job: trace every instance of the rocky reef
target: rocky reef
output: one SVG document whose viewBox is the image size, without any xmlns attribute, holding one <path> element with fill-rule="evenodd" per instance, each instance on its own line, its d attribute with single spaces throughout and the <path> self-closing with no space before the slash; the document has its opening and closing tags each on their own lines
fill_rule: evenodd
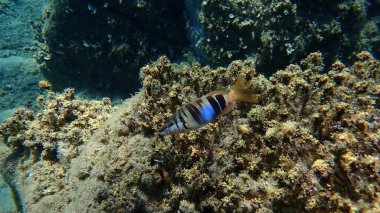
<svg viewBox="0 0 380 213">
<path fill-rule="evenodd" d="M 46 11 L 44 17 L 39 21 L 34 23 L 37 34 L 36 38 L 40 43 L 39 51 L 36 58 L 41 65 L 41 71 L 53 84 L 55 88 L 61 89 L 71 86 L 89 88 L 100 91 L 106 91 L 105 94 L 120 92 L 126 94 L 133 93 L 139 89 L 138 73 L 141 66 L 157 59 L 160 55 L 165 54 L 174 59 L 181 55 L 184 47 L 187 43 L 185 32 L 185 20 L 182 13 L 183 4 L 179 1 L 121 1 L 117 0 L 97 1 L 65 1 L 53 0 Z"/>
<path fill-rule="evenodd" d="M 379 48 L 380 34 L 379 9 L 379 3 L 375 1 L 328 1 L 324 0 L 310 1 L 289 0 L 285 1 L 251 0 L 187 0 L 189 14 L 195 13 L 190 20 L 193 26 L 191 36 L 197 55 L 208 64 L 225 65 L 233 60 L 247 58 L 254 60 L 261 72 L 270 73 L 290 63 L 294 63 L 314 51 L 321 51 L 324 55 L 326 61 L 329 65 L 338 59 L 350 61 L 356 53 L 364 50 L 373 51 L 376 57 L 380 56 Z"/>
<path fill-rule="evenodd" d="M 139 69 L 164 54 L 172 60 L 198 60 L 201 64 L 215 67 L 226 66 L 234 60 L 251 59 L 259 73 L 271 74 L 291 63 L 296 63 L 312 52 L 320 51 L 329 65 L 338 60 L 350 64 L 355 55 L 362 51 L 370 51 L 375 57 L 380 58 L 379 2 L 375 1 L 356 1 L 352 0 L 336 1 L 319 0 L 309 1 L 289 0 L 285 1 L 249 0 L 205 0 L 157 1 L 148 0 L 128 1 L 111 0 L 103 1 L 63 1 L 53 0 L 43 19 L 33 23 L 37 33 L 36 38 L 40 42 L 39 53 L 35 55 L 41 66 L 41 70 L 55 88 L 82 87 L 93 89 L 112 95 L 117 92 L 125 97 L 139 89 L 138 73 Z"/>
<path fill-rule="evenodd" d="M 79 155 L 79 147 L 86 142 L 95 130 L 99 127 L 102 122 L 108 118 L 113 109 L 110 103 L 110 99 L 106 98 L 101 101 L 86 101 L 74 100 L 74 89 L 67 89 L 64 93 L 60 94 L 49 92 L 47 97 L 42 95 L 37 98 L 37 103 L 40 107 L 40 112 L 36 114 L 31 110 L 24 108 L 18 109 L 11 118 L 3 122 L 0 128 L 2 139 L 9 148 L 6 153 L 3 149 L 1 161 L 3 162 L 1 172 L 5 178 L 13 187 L 18 201 L 25 200 L 25 203 L 19 203 L 20 208 L 25 205 L 24 211 L 29 212 L 29 206 L 38 201 L 45 196 L 52 195 L 63 194 L 62 190 L 66 184 L 66 170 L 71 160 Z M 18 181 L 14 176 L 16 173 L 20 176 Z M 34 208 L 33 212 L 39 212 L 40 210 Z"/>
<path fill-rule="evenodd" d="M 72 89 L 60 95 L 51 93 L 49 98 L 40 97 L 41 112 L 35 115 L 26 109 L 17 111 L 14 116 L 1 125 L 0 133 L 10 150 L 7 154 L 13 157 L 2 162 L 2 169 L 12 170 L 12 181 L 18 182 L 23 209 L 34 213 L 41 209 L 49 209 L 53 211 L 120 212 L 253 212 L 278 212 L 331 211 L 346 212 L 371 210 L 379 212 L 380 170 L 379 164 L 380 118 L 379 103 L 380 91 L 380 63 L 367 52 L 358 53 L 352 66 L 346 66 L 338 60 L 328 68 L 324 65 L 322 54 L 317 52 L 311 54 L 297 64 L 292 64 L 268 78 L 257 73 L 252 61 L 234 61 L 228 67 L 215 69 L 194 64 L 172 64 L 165 56 L 142 68 L 141 73 L 143 88 L 140 92 L 117 107 L 110 107 L 108 98 L 101 101 L 86 101 L 74 99 Z M 157 132 L 163 122 L 181 105 L 211 91 L 230 87 L 238 75 L 244 75 L 260 101 L 256 104 L 239 103 L 230 114 L 199 130 L 172 136 L 159 136 Z"/>
</svg>

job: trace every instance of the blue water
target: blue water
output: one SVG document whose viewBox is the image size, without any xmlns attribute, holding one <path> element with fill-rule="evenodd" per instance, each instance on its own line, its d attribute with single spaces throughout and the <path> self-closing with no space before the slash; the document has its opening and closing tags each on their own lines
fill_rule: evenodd
<svg viewBox="0 0 380 213">
<path fill-rule="evenodd" d="M 39 93 L 38 86 L 38 82 L 42 77 L 39 73 L 36 62 L 32 56 L 36 51 L 36 46 L 33 38 L 34 34 L 29 21 L 41 16 L 48 1 L 44 0 L 29 1 L 25 0 L 1 0 L 0 3 L 0 90 L 0 122 L 12 115 L 16 108 L 21 106 L 33 108 L 33 102 Z M 0 213 L 6 213 L 17 212 L 17 206 L 14 198 L 14 194 L 2 175 L 0 175 Z M 4 158 L 3 150 L 5 149 L 4 144 L 0 141 L 0 152 Z"/>
<path fill-rule="evenodd" d="M 17 206 L 14 199 L 12 190 L 11 189 L 7 183 L 5 181 L 1 175 L 0 176 L 0 212 L 3 213 L 7 213 L 16 212 L 17 210 Z M 0 146 L 0 150 L 3 145 L 2 143 Z"/>
</svg>

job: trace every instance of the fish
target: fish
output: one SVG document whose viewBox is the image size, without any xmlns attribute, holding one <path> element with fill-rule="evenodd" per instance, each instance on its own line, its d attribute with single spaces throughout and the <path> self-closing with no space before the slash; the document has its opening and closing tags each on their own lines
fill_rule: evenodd
<svg viewBox="0 0 380 213">
<path fill-rule="evenodd" d="M 257 103 L 258 99 L 249 87 L 247 82 L 243 76 L 239 76 L 235 83 L 231 89 L 224 89 L 211 92 L 179 108 L 169 119 L 165 121 L 162 127 L 159 131 L 159 135 L 163 136 L 168 135 L 172 135 L 186 132 L 200 128 L 231 112 L 236 102 L 246 102 Z"/>
</svg>

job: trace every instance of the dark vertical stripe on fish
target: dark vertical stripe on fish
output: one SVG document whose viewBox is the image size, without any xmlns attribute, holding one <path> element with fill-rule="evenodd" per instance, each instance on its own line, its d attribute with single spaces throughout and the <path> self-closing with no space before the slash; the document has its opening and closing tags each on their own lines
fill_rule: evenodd
<svg viewBox="0 0 380 213">
<path fill-rule="evenodd" d="M 179 126 L 178 125 L 178 111 L 177 111 L 172 118 L 172 121 L 173 119 L 175 126 L 176 124 L 177 129 L 180 130 Z"/>
<path fill-rule="evenodd" d="M 222 111 L 226 106 L 226 102 L 223 95 L 216 95 L 215 97 L 221 107 Z"/>
<path fill-rule="evenodd" d="M 201 116 L 199 111 L 198 108 L 191 104 L 187 104 L 189 105 L 186 105 L 186 107 L 194 119 L 198 124 L 201 124 Z"/>
<path fill-rule="evenodd" d="M 209 102 L 216 114 L 217 115 L 219 115 L 222 109 L 219 107 L 219 105 L 216 100 L 212 97 L 208 96 L 207 98 L 206 96 L 207 101 Z"/>
<path fill-rule="evenodd" d="M 199 110 L 203 108 L 204 107 L 202 103 L 203 103 L 202 100 L 203 99 L 200 99 L 196 101 L 195 104 L 197 104 L 199 108 Z"/>
<path fill-rule="evenodd" d="M 186 116 L 186 114 L 184 113 L 182 108 L 180 108 L 179 111 L 179 120 L 182 122 L 184 129 L 188 129 L 188 126 L 187 128 L 186 123 L 182 115 Z"/>
</svg>

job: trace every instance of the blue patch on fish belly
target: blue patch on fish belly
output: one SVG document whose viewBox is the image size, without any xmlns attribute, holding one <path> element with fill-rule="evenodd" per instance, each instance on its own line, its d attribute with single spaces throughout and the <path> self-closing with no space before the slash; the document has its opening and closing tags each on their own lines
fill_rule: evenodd
<svg viewBox="0 0 380 213">
<path fill-rule="evenodd" d="M 215 113 L 214 109 L 210 106 L 206 106 L 208 107 L 204 107 L 200 110 L 202 121 L 203 123 L 204 121 L 204 123 L 212 121 L 215 117 Z"/>
</svg>

